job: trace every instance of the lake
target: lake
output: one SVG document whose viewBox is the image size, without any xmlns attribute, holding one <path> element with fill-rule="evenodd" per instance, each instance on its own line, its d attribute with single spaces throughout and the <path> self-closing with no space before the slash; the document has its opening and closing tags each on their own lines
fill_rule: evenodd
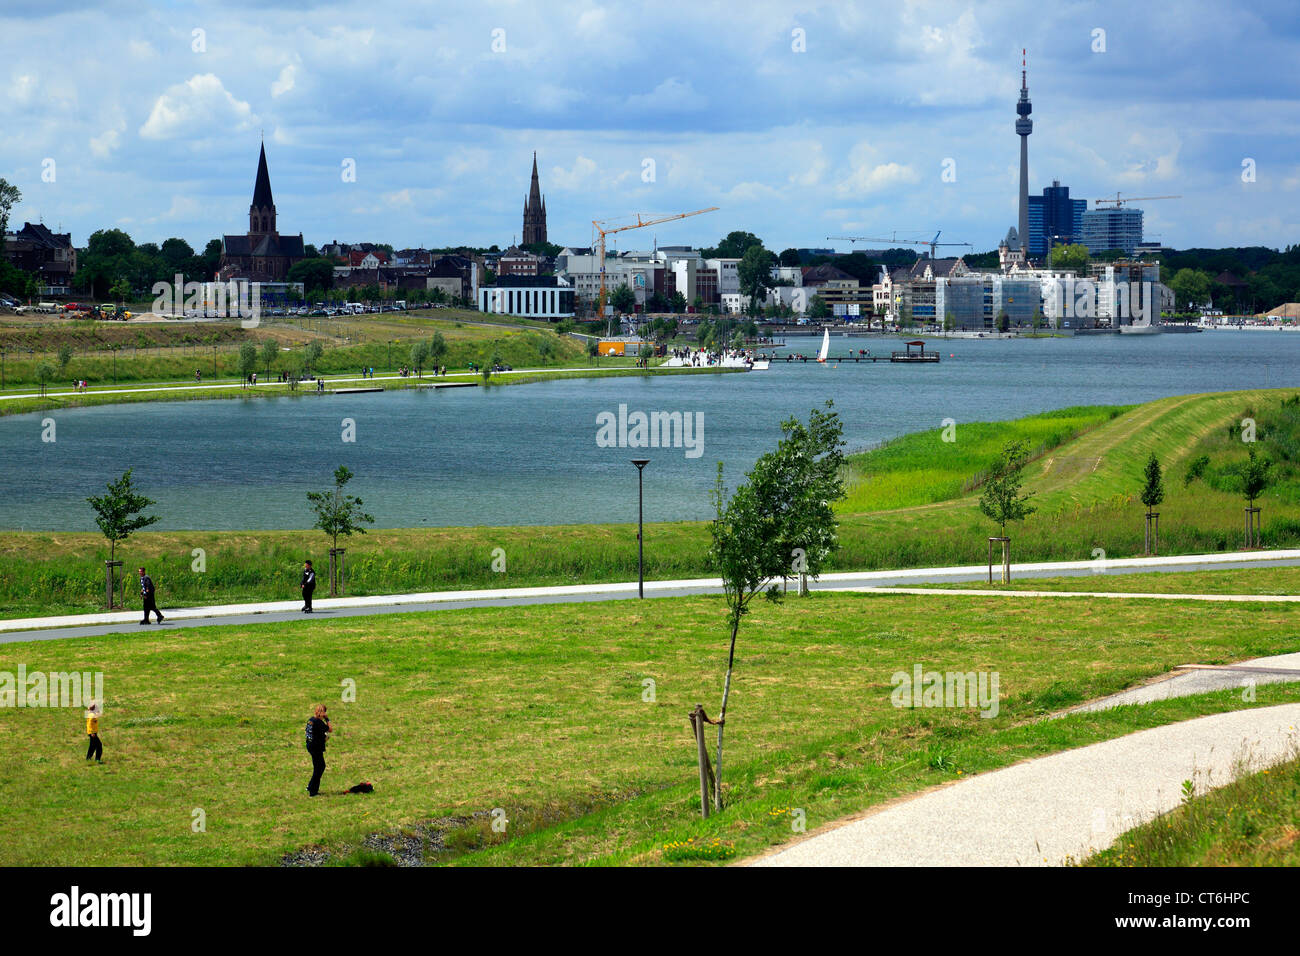
<svg viewBox="0 0 1300 956">
<path fill-rule="evenodd" d="M 329 488 L 333 469 L 344 463 L 357 474 L 349 489 L 360 496 L 380 527 L 543 524 L 636 521 L 638 476 L 629 459 L 645 456 L 646 521 L 711 517 L 708 494 L 720 459 L 730 486 L 778 439 L 780 421 L 832 399 L 844 422 L 849 448 L 863 449 L 904 433 L 938 426 L 945 417 L 961 422 L 1003 419 L 1078 404 L 1134 404 L 1169 395 L 1246 388 L 1300 386 L 1300 334 L 1211 332 L 1207 333 L 1022 340 L 926 340 L 944 358 L 937 366 L 876 363 L 838 366 L 775 362 L 769 371 L 720 375 L 572 379 L 520 386 L 120 405 L 0 418 L 0 529 L 94 530 L 87 498 L 131 466 L 140 491 L 157 500 L 158 529 L 302 529 L 312 523 L 304 492 Z M 621 448 L 597 439 L 600 421 L 619 421 L 620 405 L 633 438 L 636 412 L 682 413 L 703 425 L 701 448 Z M 831 355 L 863 348 L 880 355 L 898 346 L 896 339 L 833 337 Z M 817 341 L 792 337 L 786 350 L 813 354 Z M 55 418 L 56 442 L 41 441 L 44 417 Z M 345 441 L 346 418 L 353 422 L 354 441 Z"/>
</svg>

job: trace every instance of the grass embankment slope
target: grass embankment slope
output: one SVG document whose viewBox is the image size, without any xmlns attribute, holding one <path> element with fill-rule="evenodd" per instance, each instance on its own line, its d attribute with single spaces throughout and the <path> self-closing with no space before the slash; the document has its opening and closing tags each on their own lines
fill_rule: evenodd
<svg viewBox="0 0 1300 956">
<path fill-rule="evenodd" d="M 306 345 L 316 341 L 325 351 L 312 370 L 325 374 L 356 373 L 364 366 L 382 370 L 410 365 L 410 346 L 440 332 L 449 350 L 441 362 L 451 370 L 465 369 L 470 362 L 481 365 L 494 354 L 513 367 L 559 367 L 590 364 L 582 343 L 569 335 L 558 335 L 549 324 L 448 309 L 345 317 L 297 317 L 265 319 L 255 328 L 243 328 L 238 321 L 204 322 L 167 321 L 122 323 L 87 320 L 0 318 L 0 348 L 6 351 L 5 382 L 7 391 L 34 391 L 38 385 L 37 368 L 44 361 L 56 370 L 53 387 L 84 378 L 92 388 L 144 383 L 193 382 L 196 368 L 207 381 L 238 380 L 240 346 L 249 341 L 259 348 L 256 370 L 263 380 L 301 366 Z M 259 350 L 268 341 L 282 350 L 268 370 Z M 632 359 L 601 358 L 602 365 L 634 364 Z M 72 351 L 68 364 L 60 368 L 58 356 L 64 346 Z"/>
<path fill-rule="evenodd" d="M 261 378 L 256 386 L 242 389 L 238 381 L 222 380 L 218 383 L 228 387 L 213 388 L 210 381 L 189 387 L 172 383 L 105 386 L 70 395 L 70 386 L 63 386 L 62 394 L 55 385 L 44 398 L 37 393 L 0 401 L 0 415 L 53 411 L 113 404 L 244 399 L 248 400 L 276 396 L 304 396 L 315 391 L 314 381 L 300 382 L 296 389 L 288 384 Z M 338 376 L 321 375 L 325 391 L 353 387 L 379 387 L 385 390 L 410 390 L 430 385 L 464 382 L 476 385 L 520 385 L 570 378 L 604 378 L 615 377 L 739 373 L 740 369 L 705 367 L 664 368 L 660 366 L 639 368 L 623 363 L 615 364 L 602 359 L 599 365 L 586 364 L 556 367 L 534 367 L 526 370 L 495 373 L 485 380 L 481 372 L 463 372 L 434 377 L 429 373 L 404 377 L 376 370 L 374 378 L 362 378 L 359 368 Z"/>
<path fill-rule="evenodd" d="M 1300 686 L 1264 685 L 1254 705 L 1229 692 L 1041 722 L 1036 717 L 1128 686 L 1186 661 L 1223 662 L 1298 649 L 1294 611 L 1283 606 L 1128 603 L 1095 607 L 1068 599 L 966 598 L 843 594 L 759 605 L 742 626 L 728 725 L 725 774 L 729 807 L 708 821 L 700 821 L 694 747 L 685 715 L 697 700 L 715 709 L 727 654 L 722 602 L 704 598 L 462 611 L 240 627 L 151 630 L 105 637 L 0 646 L 4 669 L 102 671 L 108 705 L 101 725 L 106 764 L 86 766 L 82 714 L 73 709 L 7 709 L 0 730 L 0 864 L 269 864 L 306 845 L 323 845 L 339 860 L 370 833 L 412 833 L 420 821 L 452 818 L 435 841 L 458 849 L 460 862 L 497 864 L 662 864 L 667 843 L 719 844 L 721 856 L 743 857 L 792 838 L 798 808 L 809 830 L 888 799 L 1024 759 L 1200 714 L 1300 699 Z M 941 671 L 998 670 L 1001 696 L 998 716 L 985 720 L 973 709 L 898 709 L 890 702 L 891 674 L 918 664 Z M 307 798 L 302 726 L 314 702 L 327 701 L 340 732 L 330 746 L 326 789 L 335 793 L 363 779 L 376 784 L 374 795 Z M 493 833 L 487 813 L 505 810 L 506 833 Z M 192 832 L 193 810 L 205 811 L 206 832 Z M 355 703 L 339 702 L 347 680 L 355 681 Z"/>
<path fill-rule="evenodd" d="M 1099 547 L 1110 559 L 1138 555 L 1143 547 L 1142 507 L 1137 497 L 1146 456 L 1155 451 L 1166 468 L 1167 501 L 1161 505 L 1161 554 L 1229 551 L 1241 545 L 1243 501 L 1228 486 L 1231 470 L 1246 458 L 1246 445 L 1227 436 L 1228 426 L 1248 416 L 1258 419 L 1256 448 L 1279 461 L 1280 481 L 1262 497 L 1264 545 L 1274 547 L 1300 543 L 1300 493 L 1289 436 L 1300 435 L 1295 406 L 1282 406 L 1291 391 L 1277 390 L 1171 397 L 1128 409 L 1083 408 L 991 424 L 957 424 L 954 442 L 943 441 L 943 429 L 919 433 L 850 459 L 850 495 L 841 508 L 841 551 L 833 557 L 831 571 L 980 564 L 994 527 L 976 509 L 978 489 L 965 490 L 1010 438 L 1023 438 L 1041 452 L 1025 471 L 1037 512 L 1011 530 L 1014 560 L 1091 560 Z M 378 530 L 354 540 L 349 550 L 349 592 L 358 595 L 450 589 L 623 581 L 636 578 L 636 528 L 626 525 Z M 258 532 L 147 532 L 132 537 L 124 548 L 128 565 L 148 561 L 166 602 L 176 605 L 293 598 L 302 558 L 323 559 L 324 536 L 305 530 Z M 9 532 L 0 537 L 0 615 L 9 617 L 96 610 L 100 601 L 105 543 L 92 533 Z M 645 554 L 647 579 L 708 576 L 706 523 L 648 523 Z M 1184 485 L 1182 477 L 1191 461 L 1212 452 L 1202 477 Z M 507 551 L 507 572 L 492 572 L 492 552 L 499 547 Z M 206 572 L 191 572 L 191 550 L 205 548 Z M 914 483 L 908 477 L 921 465 L 925 473 Z"/>
</svg>

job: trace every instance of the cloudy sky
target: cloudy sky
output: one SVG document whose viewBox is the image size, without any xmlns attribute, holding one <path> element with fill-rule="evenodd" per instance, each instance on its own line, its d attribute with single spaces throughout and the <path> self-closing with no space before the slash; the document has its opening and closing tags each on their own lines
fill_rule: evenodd
<svg viewBox="0 0 1300 956">
<path fill-rule="evenodd" d="M 197 247 L 221 233 L 246 231 L 260 136 L 265 138 L 281 232 L 302 232 L 308 242 L 380 240 L 396 245 L 507 244 L 519 235 L 532 153 L 537 150 L 552 242 L 586 245 L 593 220 L 721 207 L 717 212 L 650 230 L 661 244 L 711 244 L 732 228 L 754 231 L 772 248 L 834 245 L 828 235 L 914 237 L 941 229 L 945 238 L 989 250 L 1015 221 L 1019 145 L 1013 130 L 1022 45 L 1029 50 L 1031 191 L 1058 179 L 1077 197 L 1182 195 L 1146 204 L 1147 232 L 1171 246 L 1286 245 L 1300 239 L 1299 22 L 1289 2 L 1062 3 L 635 2 L 315 3 L 263 0 L 172 2 L 46 0 L 36 5 L 0 0 L 0 176 L 19 186 L 25 199 L 12 216 L 70 230 L 79 246 L 93 229 L 118 226 L 141 242 L 181 235 Z M 652 236 L 632 232 L 622 248 L 649 247 Z"/>
</svg>

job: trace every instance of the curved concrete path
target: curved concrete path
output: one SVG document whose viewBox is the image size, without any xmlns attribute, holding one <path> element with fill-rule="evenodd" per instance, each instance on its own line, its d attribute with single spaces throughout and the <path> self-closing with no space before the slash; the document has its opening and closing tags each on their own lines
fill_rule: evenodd
<svg viewBox="0 0 1300 956">
<path fill-rule="evenodd" d="M 1060 717 L 1075 713 L 1099 711 L 1121 706 L 1144 704 L 1153 701 L 1236 688 L 1246 693 L 1259 684 L 1279 683 L 1300 681 L 1300 653 L 1288 653 L 1242 661 L 1227 665 L 1209 665 L 1191 664 L 1181 665 L 1157 680 L 1076 706 L 1055 716 Z M 1254 700 L 1253 696 L 1244 699 Z"/>
<path fill-rule="evenodd" d="M 1251 772 L 1296 755 L 1300 746 L 1300 703 L 1207 716 L 1148 730 L 970 777 L 842 822 L 752 862 L 757 866 L 1045 866 L 1081 859 L 1112 844 L 1124 831 L 1178 806 L 1184 780 L 1194 779 L 1198 793 L 1228 783 L 1243 768 Z"/>
</svg>

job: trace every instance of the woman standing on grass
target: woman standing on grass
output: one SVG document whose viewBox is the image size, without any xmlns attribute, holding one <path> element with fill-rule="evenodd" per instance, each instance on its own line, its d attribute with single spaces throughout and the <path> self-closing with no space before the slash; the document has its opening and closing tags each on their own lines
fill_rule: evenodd
<svg viewBox="0 0 1300 956">
<path fill-rule="evenodd" d="M 332 733 L 326 706 L 318 703 L 314 710 L 314 714 L 306 724 L 306 745 L 312 759 L 313 773 L 307 788 L 308 795 L 312 797 L 318 795 L 321 779 L 326 768 L 324 757 L 328 734 Z"/>
<path fill-rule="evenodd" d="M 98 733 L 98 725 L 101 708 L 98 702 L 92 699 L 89 703 L 86 712 L 86 730 L 89 740 L 86 761 L 90 761 L 93 756 L 97 763 L 102 763 L 103 748 Z"/>
</svg>

